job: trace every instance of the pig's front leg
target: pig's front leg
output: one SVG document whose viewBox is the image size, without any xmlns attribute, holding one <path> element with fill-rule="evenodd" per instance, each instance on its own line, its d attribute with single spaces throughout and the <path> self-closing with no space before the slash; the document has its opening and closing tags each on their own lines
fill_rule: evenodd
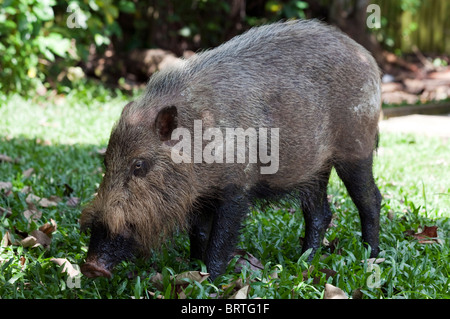
<svg viewBox="0 0 450 319">
<path fill-rule="evenodd" d="M 212 223 L 212 226 L 206 252 L 206 256 L 205 263 L 212 280 L 225 272 L 228 263 L 231 257 L 238 239 L 241 223 L 249 208 L 249 202 L 243 190 L 237 187 L 231 186 L 227 186 L 224 191 L 221 197 L 220 203 L 216 208 Z"/>
<path fill-rule="evenodd" d="M 191 260 L 198 259 L 204 262 L 206 258 L 206 252 L 212 226 L 213 218 L 215 214 L 216 208 L 210 200 L 200 201 L 197 205 L 200 207 L 195 211 L 193 219 L 191 223 L 189 235 L 190 237 L 190 256 Z"/>
</svg>

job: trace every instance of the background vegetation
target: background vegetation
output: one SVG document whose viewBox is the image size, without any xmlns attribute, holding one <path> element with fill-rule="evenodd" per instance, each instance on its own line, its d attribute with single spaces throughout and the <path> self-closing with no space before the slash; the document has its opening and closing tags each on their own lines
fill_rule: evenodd
<svg viewBox="0 0 450 319">
<path fill-rule="evenodd" d="M 54 90 L 58 93 L 66 94 L 79 86 L 84 72 L 88 75 L 116 85 L 128 75 L 124 60 L 132 49 L 159 48 L 181 55 L 187 50 L 195 51 L 215 46 L 255 25 L 291 18 L 317 18 L 335 24 L 371 50 L 377 56 L 381 46 L 397 53 L 408 52 L 413 44 L 423 51 L 437 53 L 450 52 L 448 36 L 449 22 L 447 18 L 450 8 L 446 1 L 402 0 L 387 1 L 379 0 L 370 2 L 380 4 L 382 11 L 382 28 L 374 31 L 373 36 L 367 36 L 365 21 L 368 0 L 335 1 L 327 0 L 314 1 L 286 0 L 159 0 L 134 1 L 118 0 L 4 0 L 0 5 L 0 50 L 2 54 L 0 69 L 0 100 L 5 101 L 7 95 L 15 92 L 25 96 L 32 96 Z M 96 67 L 106 59 L 114 59 L 115 63 L 108 64 L 106 71 Z M 114 76 L 104 77 L 105 72 Z"/>
</svg>

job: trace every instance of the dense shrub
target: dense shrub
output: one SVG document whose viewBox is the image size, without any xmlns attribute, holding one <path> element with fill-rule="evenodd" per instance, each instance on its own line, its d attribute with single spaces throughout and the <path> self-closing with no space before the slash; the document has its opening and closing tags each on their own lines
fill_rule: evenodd
<svg viewBox="0 0 450 319">
<path fill-rule="evenodd" d="M 41 94 L 51 87 L 61 93 L 67 93 L 79 84 L 83 74 L 77 66 L 87 62 L 93 53 L 101 54 L 108 46 L 116 53 L 125 53 L 132 49 L 158 47 L 180 54 L 186 49 L 195 50 L 215 46 L 241 32 L 250 26 L 279 19 L 304 16 L 303 12 L 307 5 L 305 1 L 293 0 L 279 1 L 269 0 L 235 1 L 211 0 L 155 0 L 137 1 L 115 0 L 106 1 L 98 0 L 4 0 L 0 5 L 0 50 L 1 54 L 0 75 L 0 100 L 11 93 L 19 93 L 25 96 L 33 96 L 36 91 Z"/>
<path fill-rule="evenodd" d="M 130 12 L 134 10 L 134 2 L 116 1 L 101 1 L 97 0 L 81 1 L 45 0 L 5 0 L 0 5 L 0 52 L 2 52 L 0 72 L 0 92 L 4 93 L 19 92 L 24 95 L 30 95 L 47 81 L 59 82 L 63 78 L 67 79 L 67 67 L 74 66 L 80 61 L 87 59 L 91 45 L 100 50 L 110 43 L 110 37 L 114 35 L 120 35 L 120 28 L 116 21 L 120 10 Z"/>
</svg>

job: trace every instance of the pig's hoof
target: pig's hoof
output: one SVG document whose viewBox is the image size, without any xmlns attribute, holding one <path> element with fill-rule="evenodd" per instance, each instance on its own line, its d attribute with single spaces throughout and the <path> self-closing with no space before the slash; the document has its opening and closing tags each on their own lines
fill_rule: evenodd
<svg viewBox="0 0 450 319">
<path fill-rule="evenodd" d="M 93 262 L 85 262 L 81 267 L 81 271 L 86 277 L 91 278 L 102 277 L 111 278 L 112 276 L 111 272 L 108 270 Z"/>
</svg>

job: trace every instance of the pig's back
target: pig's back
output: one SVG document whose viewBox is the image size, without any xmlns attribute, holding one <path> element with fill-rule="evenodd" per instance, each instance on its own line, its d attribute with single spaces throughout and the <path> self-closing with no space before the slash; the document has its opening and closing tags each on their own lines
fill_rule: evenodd
<svg viewBox="0 0 450 319">
<path fill-rule="evenodd" d="M 275 187 L 307 181 L 325 166 L 335 161 L 365 157 L 373 150 L 380 107 L 379 70 L 372 56 L 358 44 L 336 29 L 315 21 L 293 21 L 254 28 L 211 51 L 206 51 L 187 61 L 186 68 L 189 74 L 189 95 L 200 98 L 190 100 L 196 109 L 212 111 L 220 127 L 263 127 L 280 129 L 280 167 L 276 176 L 262 176 L 265 181 Z"/>
</svg>

